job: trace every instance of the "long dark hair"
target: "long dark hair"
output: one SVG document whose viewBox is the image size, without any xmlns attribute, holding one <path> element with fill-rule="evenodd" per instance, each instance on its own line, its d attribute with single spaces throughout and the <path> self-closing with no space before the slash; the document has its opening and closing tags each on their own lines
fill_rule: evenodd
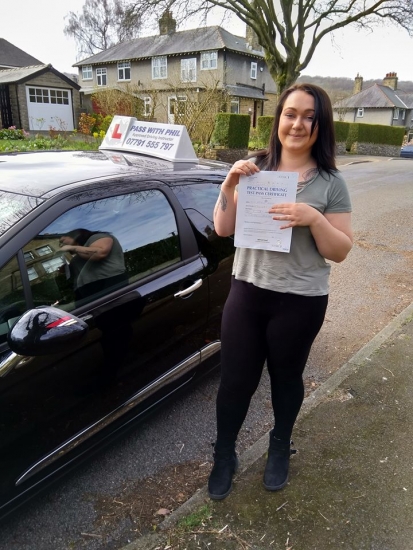
<svg viewBox="0 0 413 550">
<path fill-rule="evenodd" d="M 273 125 L 268 148 L 255 154 L 257 158 L 257 164 L 262 168 L 269 170 L 278 168 L 280 162 L 282 146 L 278 136 L 278 132 L 281 114 L 285 103 L 290 94 L 296 91 L 302 91 L 309 94 L 314 98 L 315 112 L 311 128 L 311 135 L 318 127 L 318 134 L 317 139 L 312 148 L 311 154 L 316 162 L 319 169 L 331 174 L 337 170 L 335 158 L 336 154 L 336 146 L 332 107 L 330 99 L 326 92 L 321 88 L 313 84 L 303 83 L 293 85 L 284 91 L 280 96 L 276 107 L 274 124 Z"/>
<path fill-rule="evenodd" d="M 67 236 L 73 239 L 76 243 L 77 244 L 81 246 L 84 246 L 88 239 L 93 235 L 99 233 L 103 233 L 100 231 L 91 231 L 83 228 L 79 228 L 67 232 L 62 235 L 63 236 Z"/>
</svg>

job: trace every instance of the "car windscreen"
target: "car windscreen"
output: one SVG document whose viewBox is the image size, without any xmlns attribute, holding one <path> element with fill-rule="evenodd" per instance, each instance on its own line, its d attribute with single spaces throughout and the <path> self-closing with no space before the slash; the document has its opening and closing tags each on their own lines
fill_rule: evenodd
<svg viewBox="0 0 413 550">
<path fill-rule="evenodd" d="M 1 235 L 40 204 L 44 201 L 36 197 L 29 196 L 0 191 L 0 235 Z"/>
</svg>

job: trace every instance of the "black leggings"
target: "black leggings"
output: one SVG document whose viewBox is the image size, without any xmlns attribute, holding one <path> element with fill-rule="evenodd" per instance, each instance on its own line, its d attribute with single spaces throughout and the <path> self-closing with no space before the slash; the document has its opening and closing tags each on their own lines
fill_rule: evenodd
<svg viewBox="0 0 413 550">
<path fill-rule="evenodd" d="M 233 278 L 231 288 L 224 310 L 222 323 L 221 380 L 217 398 L 217 447 L 225 447 L 234 445 L 239 431 L 246 416 L 251 399 L 259 384 L 264 364 L 266 359 L 271 383 L 271 395 L 275 421 L 274 436 L 285 441 L 290 439 L 293 427 L 304 398 L 304 388 L 302 376 L 312 344 L 323 323 L 328 301 L 328 295 L 313 297 L 270 291 Z"/>
</svg>

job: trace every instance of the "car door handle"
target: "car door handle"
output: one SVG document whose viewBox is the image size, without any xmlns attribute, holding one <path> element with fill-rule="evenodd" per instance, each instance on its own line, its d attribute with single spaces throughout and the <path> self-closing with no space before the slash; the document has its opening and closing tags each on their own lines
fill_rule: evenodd
<svg viewBox="0 0 413 550">
<path fill-rule="evenodd" d="M 192 293 L 197 289 L 201 287 L 203 283 L 203 279 L 198 279 L 198 280 L 194 282 L 191 286 L 185 289 L 174 294 L 175 298 L 179 297 L 183 297 L 187 296 Z"/>
</svg>

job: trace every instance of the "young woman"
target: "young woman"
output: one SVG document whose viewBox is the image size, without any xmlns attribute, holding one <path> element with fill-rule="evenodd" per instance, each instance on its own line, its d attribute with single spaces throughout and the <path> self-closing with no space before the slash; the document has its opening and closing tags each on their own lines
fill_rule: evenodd
<svg viewBox="0 0 413 550">
<path fill-rule="evenodd" d="M 288 480 L 291 433 L 304 398 L 303 371 L 313 342 L 323 323 L 328 300 L 328 283 L 330 266 L 326 261 L 342 262 L 352 248 L 351 205 L 348 190 L 335 165 L 335 139 L 331 103 L 325 91 L 311 84 L 295 84 L 281 94 L 276 110 L 269 148 L 250 159 L 237 161 L 232 167 L 223 183 L 214 214 L 215 231 L 222 236 L 233 235 L 235 228 L 238 183 L 241 175 L 248 176 L 262 170 L 274 170 L 299 173 L 299 179 L 296 202 L 277 204 L 268 209 L 274 220 L 282 220 L 282 228 L 293 228 L 290 253 L 242 248 L 237 248 L 234 261 L 232 286 L 225 306 L 222 323 L 221 380 L 217 398 L 217 436 L 214 452 L 214 464 L 208 483 L 209 496 L 213 499 L 223 499 L 231 492 L 233 475 L 237 468 L 236 439 L 247 413 L 251 399 L 258 386 L 265 361 L 270 375 L 272 404 L 274 413 L 274 427 L 271 431 L 267 463 L 264 475 L 264 487 L 274 492 L 285 486 Z"/>
</svg>

